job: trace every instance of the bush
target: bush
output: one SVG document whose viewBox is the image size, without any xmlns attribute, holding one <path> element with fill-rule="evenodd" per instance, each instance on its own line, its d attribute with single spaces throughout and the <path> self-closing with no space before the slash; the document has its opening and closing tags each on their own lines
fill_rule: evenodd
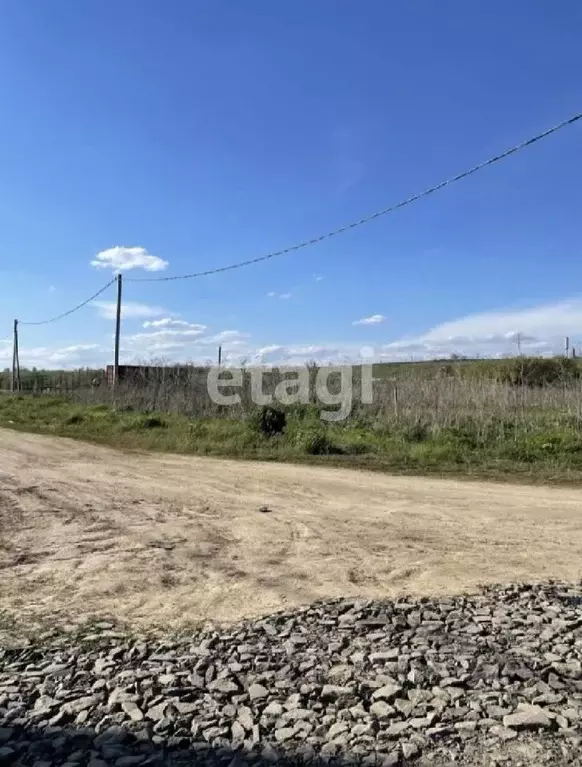
<svg viewBox="0 0 582 767">
<path fill-rule="evenodd" d="M 167 426 L 166 422 L 162 419 L 158 417 L 154 416 L 144 416 L 141 422 L 141 428 L 148 429 L 160 428 L 164 428 Z"/>
<path fill-rule="evenodd" d="M 127 421 L 124 425 L 125 430 L 136 430 L 149 429 L 166 428 L 167 426 L 166 422 L 162 419 L 156 416 L 147 415 L 143 415 Z"/>
<path fill-rule="evenodd" d="M 409 456 L 411 461 L 421 466 L 434 466 L 456 464 L 460 464 L 464 463 L 466 459 L 466 455 L 462 449 L 457 445 L 450 443 L 427 442 L 411 447 Z"/>
<path fill-rule="evenodd" d="M 470 418 L 459 419 L 459 420 L 454 424 L 443 429 L 440 435 L 441 441 L 454 443 L 462 447 L 469 449 L 475 449 L 482 442 L 479 432 L 479 423 Z"/>
<path fill-rule="evenodd" d="M 367 441 L 363 438 L 354 441 L 344 442 L 342 453 L 343 452 L 350 455 L 364 455 L 376 452 L 375 447 L 371 442 Z"/>
<path fill-rule="evenodd" d="M 254 429 L 258 431 L 265 437 L 271 437 L 283 434 L 286 427 L 286 415 L 284 411 L 270 406 L 265 406 L 253 414 L 250 419 Z"/>
<path fill-rule="evenodd" d="M 550 384 L 569 383 L 580 378 L 580 367 L 577 360 L 569 358 L 519 357 L 500 361 L 498 379 L 502 382 L 517 386 L 541 387 Z"/>
<path fill-rule="evenodd" d="M 316 404 L 301 404 L 297 403 L 286 407 L 285 412 L 288 420 L 300 423 L 307 421 L 319 422 L 320 418 L 320 410 Z"/>
<path fill-rule="evenodd" d="M 73 413 L 66 418 L 65 423 L 68 425 L 73 425 L 82 423 L 84 420 L 84 416 L 80 413 Z"/>
<path fill-rule="evenodd" d="M 315 428 L 303 430 L 298 432 L 296 438 L 296 445 L 305 453 L 309 455 L 322 455 L 341 454 L 343 451 L 336 445 L 331 440 L 323 428 Z"/>
<path fill-rule="evenodd" d="M 402 435 L 407 442 L 417 443 L 425 441 L 429 436 L 429 426 L 424 422 L 419 420 L 404 428 Z"/>
</svg>

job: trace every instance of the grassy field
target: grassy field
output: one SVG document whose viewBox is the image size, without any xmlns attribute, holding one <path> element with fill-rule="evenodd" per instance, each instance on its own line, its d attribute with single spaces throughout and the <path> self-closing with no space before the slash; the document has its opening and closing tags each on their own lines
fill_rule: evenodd
<svg viewBox="0 0 582 767">
<path fill-rule="evenodd" d="M 0 398 L 0 426 L 88 440 L 124 448 L 287 461 L 313 461 L 382 469 L 397 472 L 511 478 L 532 481 L 579 483 L 582 479 L 582 386 L 577 368 L 566 361 L 522 361 L 496 367 L 494 376 L 473 370 L 466 375 L 452 375 L 433 364 L 433 374 L 381 378 L 374 386 L 374 404 L 355 407 L 348 419 L 335 423 L 322 422 L 317 405 L 292 405 L 280 410 L 258 409 L 244 396 L 239 407 L 222 409 L 210 402 L 199 375 L 190 385 L 175 386 L 170 380 L 147 387 L 118 388 L 114 403 L 109 388 L 81 392 L 78 399 L 26 395 Z"/>
</svg>

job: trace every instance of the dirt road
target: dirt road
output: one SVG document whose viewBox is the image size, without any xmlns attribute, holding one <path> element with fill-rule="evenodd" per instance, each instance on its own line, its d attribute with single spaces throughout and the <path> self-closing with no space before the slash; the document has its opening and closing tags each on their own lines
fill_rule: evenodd
<svg viewBox="0 0 582 767">
<path fill-rule="evenodd" d="M 230 620 L 324 597 L 358 595 L 376 598 L 400 593 L 435 594 L 475 589 L 479 583 L 555 577 L 574 579 L 582 575 L 582 490 L 398 477 L 339 469 L 242 462 L 153 454 L 124 453 L 72 441 L 0 430 L 0 628 L 8 626 L 15 615 L 30 627 L 47 619 L 76 622 L 86 616 L 109 616 L 147 626 L 178 627 L 201 619 Z"/>
</svg>

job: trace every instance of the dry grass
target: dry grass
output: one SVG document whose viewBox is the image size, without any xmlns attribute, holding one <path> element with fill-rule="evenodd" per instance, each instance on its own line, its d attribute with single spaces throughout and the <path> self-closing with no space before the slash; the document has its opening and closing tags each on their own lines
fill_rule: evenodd
<svg viewBox="0 0 582 767">
<path fill-rule="evenodd" d="M 352 420 L 359 418 L 386 428 L 395 429 L 422 421 L 434 434 L 470 419 L 484 426 L 498 422 L 509 423 L 518 428 L 527 428 L 528 423 L 543 420 L 566 422 L 578 426 L 582 425 L 582 380 L 577 366 L 562 372 L 560 365 L 573 360 L 543 360 L 555 364 L 552 375 L 535 370 L 531 376 L 520 370 L 520 360 L 507 360 L 513 365 L 508 368 L 482 368 L 477 364 L 466 369 L 449 365 L 432 366 L 426 369 L 433 374 L 428 375 L 423 367 L 406 366 L 395 376 L 390 366 L 380 368 L 383 375 L 374 377 L 374 402 L 368 405 L 360 405 L 360 369 L 356 367 L 352 371 L 353 395 Z M 222 416 L 230 418 L 244 418 L 257 407 L 252 402 L 250 372 L 244 371 L 242 389 L 224 389 L 225 393 L 240 391 L 241 397 L 240 405 L 223 408 L 212 402 L 208 394 L 207 369 L 193 368 L 177 372 L 170 368 L 161 368 L 158 380 L 154 381 L 139 378 L 119 386 L 115 394 L 107 387 L 78 391 L 76 400 L 83 403 L 115 403 L 117 407 L 149 412 L 156 411 L 178 413 L 198 418 Z M 265 372 L 262 389 L 266 395 L 273 394 L 277 385 L 291 374 L 283 368 Z M 309 368 L 311 385 L 310 402 L 315 405 L 314 384 L 317 368 Z M 335 376 L 335 387 L 339 386 L 339 376 Z M 519 383 L 510 383 L 511 378 L 517 379 Z M 330 388 L 334 387 L 332 375 Z"/>
<path fill-rule="evenodd" d="M 122 447 L 277 460 L 320 460 L 407 473 L 438 473 L 463 476 L 514 477 L 532 481 L 582 482 L 582 381 L 577 360 L 521 359 L 511 360 L 386 367 L 378 367 L 372 404 L 360 404 L 360 368 L 353 369 L 353 405 L 347 420 L 326 425 L 320 418 L 322 406 L 313 397 L 317 367 L 309 367 L 310 393 L 305 403 L 284 408 L 285 424 L 277 434 L 267 433 L 261 424 L 257 407 L 252 403 L 250 371 L 244 372 L 240 403 L 222 408 L 210 400 L 207 384 L 208 371 L 198 368 L 159 368 L 112 391 L 106 386 L 78 389 L 69 398 L 29 397 L 0 399 L 0 425 L 91 440 Z M 285 369 L 270 371 L 263 380 L 263 391 L 269 395 L 290 372 Z M 340 377 L 332 375 L 331 388 L 340 386 Z"/>
</svg>

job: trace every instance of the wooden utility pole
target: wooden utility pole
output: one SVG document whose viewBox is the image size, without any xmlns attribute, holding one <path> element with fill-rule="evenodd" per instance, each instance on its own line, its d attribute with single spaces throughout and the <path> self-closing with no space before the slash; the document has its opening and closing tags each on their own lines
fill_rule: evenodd
<svg viewBox="0 0 582 767">
<path fill-rule="evenodd" d="M 118 384 L 119 366 L 119 352 L 120 340 L 121 318 L 122 292 L 122 275 L 120 272 L 117 276 L 117 297 L 116 318 L 115 337 L 114 360 L 114 370 L 113 385 L 114 387 Z"/>
<path fill-rule="evenodd" d="M 19 361 L 18 338 L 18 320 L 15 318 L 13 328 L 13 360 L 12 365 L 11 388 L 11 392 L 20 391 L 20 372 Z"/>
</svg>

